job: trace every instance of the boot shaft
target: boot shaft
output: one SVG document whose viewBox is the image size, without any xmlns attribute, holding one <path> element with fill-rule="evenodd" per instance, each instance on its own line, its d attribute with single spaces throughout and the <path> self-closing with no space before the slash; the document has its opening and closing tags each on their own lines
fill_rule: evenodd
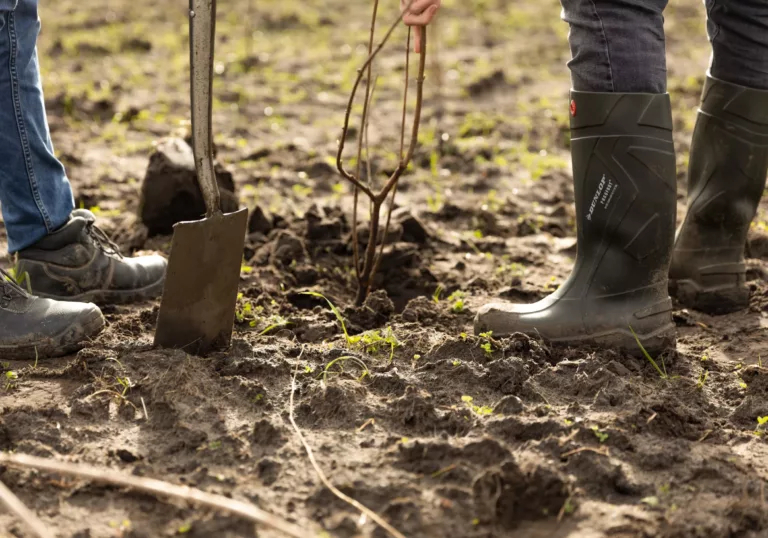
<svg viewBox="0 0 768 538">
<path fill-rule="evenodd" d="M 747 307 L 749 300 L 744 259 L 744 249 L 750 225 L 755 215 L 765 186 L 768 169 L 768 91 L 754 90 L 708 77 L 703 90 L 701 104 L 692 140 L 689 170 L 687 214 L 678 232 L 670 272 L 670 289 L 679 301 L 686 306 L 714 314 L 735 311 Z"/>
<path fill-rule="evenodd" d="M 703 90 L 701 104 L 692 140 L 688 185 L 688 215 L 677 241 L 677 248 L 706 248 L 711 256 L 723 257 L 723 261 L 737 261 L 741 258 L 749 226 L 755 215 L 765 185 L 768 168 L 768 91 L 754 90 L 708 77 Z"/>
<path fill-rule="evenodd" d="M 576 267 L 586 264 L 574 286 L 576 294 L 584 294 L 590 286 L 589 295 L 609 295 L 665 282 L 674 236 L 676 205 L 676 176 L 670 100 L 668 94 L 611 94 L 572 92 L 571 139 L 579 250 Z"/>
</svg>

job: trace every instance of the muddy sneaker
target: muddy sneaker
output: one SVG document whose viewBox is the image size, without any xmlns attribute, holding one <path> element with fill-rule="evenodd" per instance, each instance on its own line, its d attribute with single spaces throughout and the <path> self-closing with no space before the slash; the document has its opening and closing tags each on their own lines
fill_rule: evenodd
<svg viewBox="0 0 768 538">
<path fill-rule="evenodd" d="M 677 236 L 670 271 L 670 292 L 684 306 L 712 314 L 722 314 L 746 308 L 749 302 L 744 251 L 750 224 L 755 215 L 765 186 L 768 169 L 768 91 L 750 89 L 708 77 L 704 87 L 700 109 L 692 140 L 688 186 L 688 212 Z"/>
<path fill-rule="evenodd" d="M 675 333 L 667 277 L 673 241 L 676 211 L 676 178 L 670 101 L 668 95 L 573 92 L 571 106 L 572 151 L 578 249 L 575 266 L 569 278 L 555 293 L 532 305 L 500 303 L 485 306 L 478 312 L 475 322 L 475 333 L 493 332 L 494 336 L 506 336 L 516 332 L 538 335 L 549 341 L 572 345 L 581 343 L 614 347 L 639 355 L 641 351 L 633 334 L 633 330 L 649 353 L 655 354 L 675 344 Z"/>
<path fill-rule="evenodd" d="M 95 219 L 92 213 L 86 210 L 76 210 L 67 224 L 29 248 L 19 252 L 17 270 L 21 276 L 26 273 L 34 293 L 42 297 L 68 301 L 93 302 L 104 304 L 126 303 L 159 296 L 162 292 L 167 262 L 162 256 L 147 256 L 127 259 L 121 255 L 117 247 L 102 230 L 95 226 Z"/>
<path fill-rule="evenodd" d="M 60 302 L 31 296 L 19 286 L 4 272 L 0 269 L 0 359 L 41 359 L 64 355 L 80 349 L 84 340 L 97 334 L 104 326 L 104 319 L 97 305 L 72 302 Z"/>
</svg>

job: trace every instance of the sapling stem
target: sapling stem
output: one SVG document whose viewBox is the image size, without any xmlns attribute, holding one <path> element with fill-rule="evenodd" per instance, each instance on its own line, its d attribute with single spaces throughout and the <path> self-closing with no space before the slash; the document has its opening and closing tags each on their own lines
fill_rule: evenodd
<svg viewBox="0 0 768 538">
<path fill-rule="evenodd" d="M 372 104 L 373 84 L 372 63 L 388 41 L 412 2 L 403 11 L 398 19 L 387 31 L 378 46 L 373 47 L 378 11 L 378 0 L 374 1 L 368 47 L 368 59 L 358 71 L 348 103 L 337 154 L 337 168 L 342 177 L 352 183 L 354 192 L 352 223 L 353 261 L 358 287 L 355 303 L 360 306 L 371 291 L 375 275 L 379 269 L 391 221 L 398 182 L 411 161 L 417 144 L 422 111 L 427 35 L 425 27 L 418 27 L 416 31 L 420 32 L 422 45 L 420 56 L 416 98 L 410 142 L 406 151 L 405 138 L 409 80 L 411 32 L 409 27 L 406 45 L 406 61 L 402 119 L 400 127 L 400 148 L 398 165 L 380 190 L 376 191 L 372 176 L 368 140 L 368 128 Z M 343 154 L 348 134 L 352 109 L 358 89 L 365 77 L 366 88 L 359 133 L 357 137 L 357 161 L 354 174 L 347 171 L 343 164 Z M 368 240 L 364 257 L 361 262 L 357 225 L 359 197 L 361 191 L 369 198 L 370 218 Z M 377 243 L 381 229 L 381 210 L 391 192 L 392 196 L 389 205 L 380 248 L 377 256 Z M 367 182 L 362 181 L 362 158 L 364 145 L 367 162 Z"/>
</svg>

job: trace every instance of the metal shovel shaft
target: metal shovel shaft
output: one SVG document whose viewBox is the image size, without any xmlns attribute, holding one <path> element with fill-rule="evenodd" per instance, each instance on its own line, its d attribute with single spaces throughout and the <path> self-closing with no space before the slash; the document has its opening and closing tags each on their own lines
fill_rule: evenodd
<svg viewBox="0 0 768 538">
<path fill-rule="evenodd" d="M 193 141 L 193 149 L 198 179 L 206 207 L 206 217 L 210 217 L 216 212 L 220 212 L 220 195 L 215 176 L 213 160 L 212 121 L 212 88 L 216 17 L 216 0 L 190 0 L 190 54 L 191 76 L 191 98 Z"/>
</svg>

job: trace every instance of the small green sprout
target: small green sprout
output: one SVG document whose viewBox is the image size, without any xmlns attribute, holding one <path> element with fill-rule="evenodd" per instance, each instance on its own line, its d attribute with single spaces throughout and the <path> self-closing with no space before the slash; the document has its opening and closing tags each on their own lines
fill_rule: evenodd
<svg viewBox="0 0 768 538">
<path fill-rule="evenodd" d="M 660 499 L 656 496 L 650 496 L 644 498 L 640 500 L 641 503 L 651 507 L 657 507 L 660 503 Z"/>
<path fill-rule="evenodd" d="M 5 372 L 6 380 L 6 387 L 5 385 L 6 390 L 10 390 L 16 388 L 17 384 L 16 383 L 18 379 L 18 374 L 14 371 L 10 370 Z"/>
<path fill-rule="evenodd" d="M 451 308 L 453 312 L 458 313 L 463 312 L 465 308 L 465 304 L 464 300 L 467 294 L 463 291 L 457 290 L 448 297 L 448 301 L 452 304 Z"/>
<path fill-rule="evenodd" d="M 327 297 L 322 294 L 317 292 L 308 291 L 301 294 L 319 298 L 320 298 L 327 302 L 331 310 L 336 317 L 340 324 L 346 340 L 348 346 L 350 346 L 352 342 L 349 334 L 346 327 L 345 321 L 341 313 L 338 309 Z"/>
<path fill-rule="evenodd" d="M 468 408 L 476 414 L 480 416 L 485 416 L 493 414 L 493 408 L 489 406 L 478 406 L 473 403 L 474 400 L 472 396 L 467 395 L 463 395 L 461 398 L 462 401 L 467 404 Z"/>
<path fill-rule="evenodd" d="M 668 375 L 662 358 L 662 363 L 663 371 L 658 365 L 646 350 L 642 344 L 639 338 L 631 326 L 629 328 L 645 358 L 649 361 L 659 374 L 660 377 L 665 380 L 669 380 L 670 379 Z"/>
<path fill-rule="evenodd" d="M 452 365 L 455 367 L 457 367 L 461 365 L 462 364 L 461 360 L 457 359 L 455 359 L 452 361 Z"/>
<path fill-rule="evenodd" d="M 576 510 L 576 506 L 572 501 L 571 497 L 570 497 L 566 499 L 562 508 L 562 514 L 565 515 L 571 515 Z"/>
<path fill-rule="evenodd" d="M 707 380 L 709 374 L 709 370 L 702 370 L 702 371 L 698 379 L 696 386 L 697 389 L 702 390 Z"/>
<path fill-rule="evenodd" d="M 370 376 L 370 372 L 366 364 L 359 358 L 352 356 L 343 356 L 333 360 L 326 365 L 321 376 L 323 380 L 323 383 L 327 384 L 329 374 L 338 373 L 344 373 L 344 364 L 347 362 L 351 362 L 359 366 L 362 371 L 361 375 L 357 378 L 357 382 L 362 382 L 365 378 Z M 334 365 L 338 365 L 339 372 L 332 372 L 331 369 Z"/>
<path fill-rule="evenodd" d="M 598 440 L 600 444 L 604 443 L 608 438 L 609 434 L 600 431 L 599 427 L 595 425 L 591 428 Z"/>
<path fill-rule="evenodd" d="M 481 333 L 477 336 L 486 341 L 479 346 L 483 349 L 486 354 L 490 356 L 493 352 L 494 348 L 493 347 L 495 343 L 496 343 L 492 337 L 493 333 L 492 331 L 486 331 L 488 332 Z"/>
<path fill-rule="evenodd" d="M 767 422 L 768 424 L 768 416 L 758 416 L 757 419 L 757 426 L 754 433 L 757 435 L 762 435 L 764 431 L 763 425 L 764 427 Z"/>
<path fill-rule="evenodd" d="M 437 304 L 440 302 L 440 298 L 443 291 L 443 289 L 442 285 L 438 285 L 433 294 L 432 298 L 434 303 Z"/>
</svg>

